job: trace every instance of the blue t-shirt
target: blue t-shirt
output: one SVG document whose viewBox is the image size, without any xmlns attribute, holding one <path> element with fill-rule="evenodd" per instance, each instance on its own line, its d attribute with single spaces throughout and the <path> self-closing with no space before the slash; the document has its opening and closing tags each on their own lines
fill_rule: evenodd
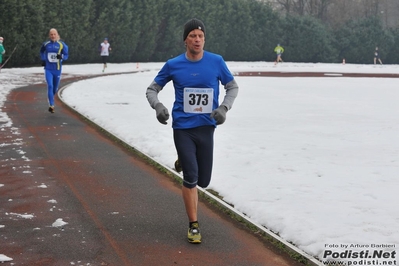
<svg viewBox="0 0 399 266">
<path fill-rule="evenodd" d="M 172 127 L 175 129 L 185 129 L 208 125 L 216 126 L 215 120 L 210 117 L 211 111 L 219 106 L 219 84 L 225 85 L 234 79 L 223 58 L 219 55 L 205 51 L 202 59 L 194 62 L 187 59 L 185 53 L 167 61 L 154 80 L 159 86 L 164 87 L 169 81 L 173 81 L 175 92 L 175 100 L 172 111 L 172 116 L 173 120 Z"/>
</svg>

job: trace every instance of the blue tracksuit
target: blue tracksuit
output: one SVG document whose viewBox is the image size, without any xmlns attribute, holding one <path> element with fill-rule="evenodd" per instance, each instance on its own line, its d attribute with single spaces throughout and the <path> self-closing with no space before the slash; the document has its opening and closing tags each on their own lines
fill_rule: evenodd
<svg viewBox="0 0 399 266">
<path fill-rule="evenodd" d="M 61 76 L 62 65 L 62 61 L 68 59 L 68 46 L 64 42 L 60 41 L 51 41 L 51 40 L 43 43 L 40 50 L 41 60 L 45 62 L 45 75 L 46 81 L 48 85 L 48 100 L 50 106 L 54 106 L 54 96 L 57 91 Z M 57 55 L 61 55 L 63 59 L 57 59 Z"/>
</svg>

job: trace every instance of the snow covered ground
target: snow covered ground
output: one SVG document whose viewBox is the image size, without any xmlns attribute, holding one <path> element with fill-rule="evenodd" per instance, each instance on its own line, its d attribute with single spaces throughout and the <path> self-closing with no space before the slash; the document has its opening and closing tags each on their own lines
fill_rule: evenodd
<svg viewBox="0 0 399 266">
<path fill-rule="evenodd" d="M 215 156 L 213 177 L 209 188 L 215 190 L 238 210 L 269 229 L 307 253 L 322 260 L 336 259 L 359 265 L 374 265 L 368 263 L 372 261 L 396 263 L 396 255 L 399 245 L 399 137 L 399 94 L 398 79 L 388 78 L 360 78 L 326 77 L 322 78 L 236 77 L 240 90 L 234 106 L 227 114 L 227 122 L 218 127 L 215 133 Z M 165 166 L 172 168 L 176 157 L 172 136 L 171 121 L 165 126 L 156 121 L 155 112 L 146 101 L 145 90 L 164 63 L 132 63 L 128 64 L 109 64 L 107 73 L 139 71 L 137 73 L 103 77 L 76 82 L 63 91 L 63 100 L 96 123 Z M 399 73 L 399 65 L 361 65 L 285 63 L 276 66 L 267 62 L 227 62 L 231 72 L 256 71 L 349 73 Z M 32 83 L 44 82 L 41 67 L 17 69 L 2 69 L 0 75 L 0 108 L 11 89 Z M 102 64 L 64 65 L 63 77 L 82 75 L 100 75 Z M 159 95 L 160 99 L 170 110 L 174 96 L 172 84 L 168 84 Z M 4 112 L 0 112 L 0 127 L 12 127 L 12 122 Z M 0 184 L 0 190 L 5 184 Z"/>
</svg>

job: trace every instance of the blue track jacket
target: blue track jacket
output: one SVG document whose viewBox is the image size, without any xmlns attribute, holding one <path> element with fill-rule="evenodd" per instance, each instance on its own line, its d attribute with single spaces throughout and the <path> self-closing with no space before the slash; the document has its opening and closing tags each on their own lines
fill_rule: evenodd
<svg viewBox="0 0 399 266">
<path fill-rule="evenodd" d="M 52 70 L 57 70 L 61 71 L 62 65 L 62 61 L 68 59 L 68 47 L 64 42 L 60 41 L 51 41 L 51 40 L 43 43 L 40 50 L 41 60 L 46 62 L 45 69 Z M 57 59 L 57 54 L 61 54 L 62 55 L 62 59 L 61 60 Z"/>
</svg>

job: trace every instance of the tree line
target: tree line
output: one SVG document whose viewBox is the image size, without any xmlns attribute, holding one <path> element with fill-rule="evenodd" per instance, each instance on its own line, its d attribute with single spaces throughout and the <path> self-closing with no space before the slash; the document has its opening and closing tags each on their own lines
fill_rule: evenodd
<svg viewBox="0 0 399 266">
<path fill-rule="evenodd" d="M 130 62 L 161 62 L 184 52 L 183 33 L 183 25 L 189 19 L 194 17 L 204 21 L 206 29 L 206 40 L 205 49 L 222 55 L 226 61 L 275 61 L 274 47 L 279 43 L 285 48 L 283 57 L 285 61 L 296 62 L 323 62 L 328 63 L 341 62 L 344 57 L 347 63 L 356 63 L 365 64 L 372 63 L 374 48 L 378 46 L 384 63 L 395 64 L 399 62 L 399 29 L 386 26 L 380 16 L 363 16 L 351 17 L 343 23 L 327 23 L 322 16 L 309 14 L 283 13 L 275 8 L 270 1 L 249 0 L 76 0 L 1 0 L 0 36 L 4 37 L 4 45 L 7 52 L 11 52 L 14 47 L 19 45 L 7 67 L 40 66 L 39 48 L 48 37 L 49 28 L 56 28 L 62 39 L 70 48 L 69 64 L 92 63 L 101 62 L 98 47 L 106 36 L 113 47 L 109 62 L 119 63 Z"/>
</svg>

